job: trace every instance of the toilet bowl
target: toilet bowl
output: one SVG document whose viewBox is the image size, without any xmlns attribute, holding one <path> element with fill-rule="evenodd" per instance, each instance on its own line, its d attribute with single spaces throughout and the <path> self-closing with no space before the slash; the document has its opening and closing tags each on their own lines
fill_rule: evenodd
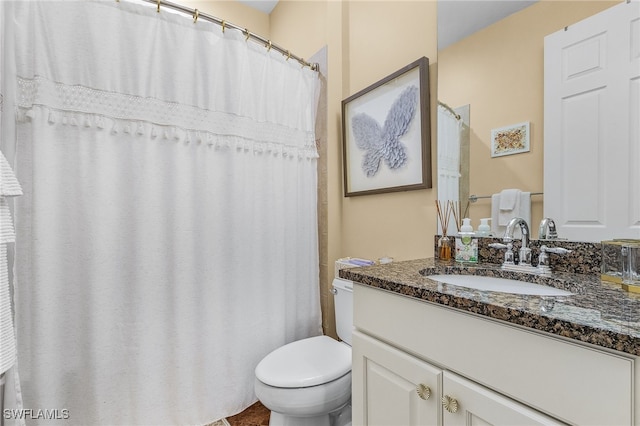
<svg viewBox="0 0 640 426">
<path fill-rule="evenodd" d="M 347 426 L 351 424 L 351 368 L 352 290 L 352 282 L 335 278 L 332 291 L 335 297 L 336 321 L 339 337 L 344 341 L 340 342 L 327 336 L 316 336 L 290 343 L 275 350 L 262 359 L 255 370 L 255 392 L 257 397 L 266 408 L 271 409 L 270 426 Z"/>
</svg>

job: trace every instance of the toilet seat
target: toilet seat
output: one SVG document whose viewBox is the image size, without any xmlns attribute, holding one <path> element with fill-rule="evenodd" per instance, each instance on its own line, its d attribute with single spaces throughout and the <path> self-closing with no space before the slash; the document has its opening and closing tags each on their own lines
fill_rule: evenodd
<svg viewBox="0 0 640 426">
<path fill-rule="evenodd" d="M 267 355 L 258 365 L 255 370 L 256 378 L 265 384 L 273 387 L 290 388 L 299 388 L 315 386 L 330 382 L 343 376 L 351 371 L 351 349 L 348 345 L 339 342 L 327 336 L 317 336 L 293 342 L 279 348 Z"/>
</svg>

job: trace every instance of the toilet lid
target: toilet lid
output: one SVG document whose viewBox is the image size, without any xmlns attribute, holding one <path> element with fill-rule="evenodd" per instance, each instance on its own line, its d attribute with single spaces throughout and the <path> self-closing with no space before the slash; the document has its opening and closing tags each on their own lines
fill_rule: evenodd
<svg viewBox="0 0 640 426">
<path fill-rule="evenodd" d="M 293 342 L 279 348 L 267 355 L 258 365 L 255 370 L 256 378 L 267 385 L 275 387 L 291 388 L 308 387 L 327 383 L 344 375 L 351 370 L 351 349 L 348 345 L 339 342 L 327 336 L 318 336 Z"/>
</svg>

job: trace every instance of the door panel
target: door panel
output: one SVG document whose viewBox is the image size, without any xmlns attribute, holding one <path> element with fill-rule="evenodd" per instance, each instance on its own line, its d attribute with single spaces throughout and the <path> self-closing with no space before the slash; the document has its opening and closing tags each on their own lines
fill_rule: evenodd
<svg viewBox="0 0 640 426">
<path fill-rule="evenodd" d="M 559 425 L 563 424 L 534 410 L 450 372 L 445 370 L 443 378 L 443 391 L 444 395 L 454 399 L 457 403 L 457 410 L 454 414 L 446 410 L 443 417 L 445 426 L 482 426 L 491 425 L 495 426 L 540 425 Z"/>
<path fill-rule="evenodd" d="M 640 133 L 638 129 L 640 118 L 639 97 L 640 65 L 640 1 L 634 0 L 628 3 L 621 3 L 545 38 L 545 101 L 544 216 L 553 218 L 561 237 L 579 241 L 599 241 L 614 238 L 640 238 Z"/>
<path fill-rule="evenodd" d="M 353 334 L 353 421 L 354 425 L 382 426 L 397 425 L 438 425 L 441 413 L 440 402 L 441 370 L 421 360 L 355 330 Z M 423 391 L 421 396 L 417 390 L 420 385 L 428 387 L 429 391 Z"/>
</svg>

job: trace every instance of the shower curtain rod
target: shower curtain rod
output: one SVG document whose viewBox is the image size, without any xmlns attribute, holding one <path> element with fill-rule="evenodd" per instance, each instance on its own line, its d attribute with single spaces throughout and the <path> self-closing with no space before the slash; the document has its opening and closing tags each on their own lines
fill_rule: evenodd
<svg viewBox="0 0 640 426">
<path fill-rule="evenodd" d="M 438 101 L 438 104 L 446 109 L 452 114 L 453 114 L 456 119 L 459 120 L 461 119 L 461 116 L 455 112 L 452 108 L 445 103 L 440 101 Z"/>
<path fill-rule="evenodd" d="M 307 66 L 314 71 L 319 72 L 319 65 L 316 63 L 311 63 L 306 61 L 302 58 L 295 55 L 265 38 L 249 31 L 249 30 L 208 14 L 201 12 L 197 9 L 192 9 L 182 5 L 163 0 L 141 0 L 148 3 L 156 4 L 158 14 L 162 6 L 164 6 L 192 16 L 194 24 L 197 23 L 198 19 L 203 19 L 221 26 L 224 34 L 225 28 L 232 28 L 241 31 L 245 36 L 247 40 L 251 39 L 264 45 L 267 50 L 273 49 L 279 52 L 288 59 L 293 59 L 300 63 L 303 67 Z M 118 2 L 121 0 L 115 0 Z"/>
</svg>

